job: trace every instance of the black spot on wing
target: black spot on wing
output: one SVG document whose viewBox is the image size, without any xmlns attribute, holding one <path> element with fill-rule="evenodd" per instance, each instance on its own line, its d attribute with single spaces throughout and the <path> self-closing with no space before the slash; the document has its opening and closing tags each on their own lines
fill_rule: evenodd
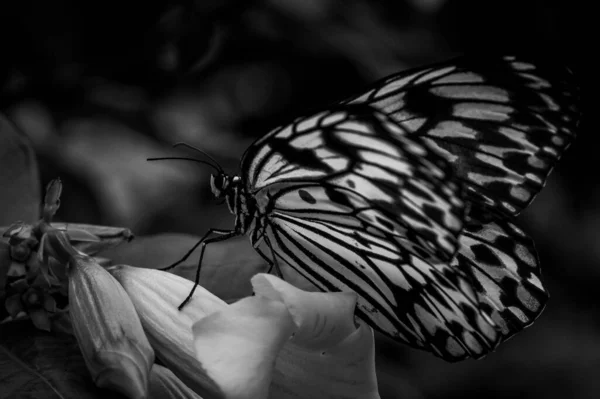
<svg viewBox="0 0 600 399">
<path fill-rule="evenodd" d="M 451 115 L 454 104 L 451 100 L 441 97 L 430 92 L 428 87 L 424 86 L 414 87 L 406 92 L 405 103 L 405 107 L 404 111 L 418 116 L 443 115 Z"/>
<path fill-rule="evenodd" d="M 481 244 L 473 245 L 471 249 L 472 250 L 476 260 L 484 263 L 490 266 L 494 266 L 501 267 L 502 263 L 489 247 L 489 246 Z"/>
<path fill-rule="evenodd" d="M 370 248 L 371 245 L 369 241 L 367 240 L 360 234 L 356 231 L 353 232 L 353 237 L 358 243 L 367 248 Z"/>
<path fill-rule="evenodd" d="M 432 205 L 425 202 L 422 206 L 422 210 L 424 215 L 431 220 L 440 225 L 444 225 L 444 219 L 446 215 L 443 210 L 438 207 Z"/>
<path fill-rule="evenodd" d="M 417 245 L 416 245 L 411 248 L 411 249 L 416 255 L 425 260 L 431 259 L 432 255 L 424 249 Z"/>
<path fill-rule="evenodd" d="M 325 192 L 328 198 L 333 202 L 341 205 L 351 209 L 353 208 L 353 206 L 348 197 L 348 196 L 345 195 L 340 191 L 332 187 L 326 187 Z"/>
<path fill-rule="evenodd" d="M 302 200 L 310 204 L 314 204 L 316 203 L 316 199 L 309 193 L 305 190 L 301 189 L 297 191 L 299 195 Z"/>
</svg>

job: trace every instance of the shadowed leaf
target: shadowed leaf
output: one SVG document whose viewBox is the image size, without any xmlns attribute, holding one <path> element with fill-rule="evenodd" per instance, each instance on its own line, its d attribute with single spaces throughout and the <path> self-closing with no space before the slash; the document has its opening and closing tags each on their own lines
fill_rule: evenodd
<svg viewBox="0 0 600 399">
<path fill-rule="evenodd" d="M 33 150 L 29 144 L 27 137 L 20 133 L 10 121 L 0 114 L 0 226 L 9 225 L 17 221 L 32 222 L 38 219 L 41 198 L 37 163 Z"/>
</svg>

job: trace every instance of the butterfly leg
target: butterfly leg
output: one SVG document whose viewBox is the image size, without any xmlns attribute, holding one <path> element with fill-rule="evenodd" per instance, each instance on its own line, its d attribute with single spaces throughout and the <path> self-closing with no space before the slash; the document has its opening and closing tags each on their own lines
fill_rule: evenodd
<svg viewBox="0 0 600 399">
<path fill-rule="evenodd" d="M 205 250 L 208 244 L 227 240 L 234 237 L 239 235 L 238 231 L 232 230 L 227 231 L 223 230 L 210 229 L 200 241 L 195 245 L 193 249 L 201 245 L 201 250 L 197 268 L 194 282 L 194 286 L 186 298 L 178 307 L 180 311 L 191 299 L 194 293 L 196 288 L 199 284 L 200 271 Z M 222 235 L 206 239 L 212 233 L 222 234 Z"/>
<path fill-rule="evenodd" d="M 207 239 L 207 237 L 214 233 L 214 234 L 225 235 L 229 234 L 233 231 L 229 230 L 210 229 L 183 257 L 174 263 L 166 267 L 158 269 L 162 271 L 166 271 L 171 269 L 177 266 L 189 258 L 189 257 L 197 248 L 201 244 Z"/>
<path fill-rule="evenodd" d="M 278 264 L 276 256 L 269 239 L 266 233 L 266 229 L 262 229 L 262 234 L 261 238 L 263 238 L 269 249 L 271 253 L 272 260 L 268 260 L 266 256 L 261 252 L 259 251 L 262 257 L 269 263 L 270 267 L 267 273 L 270 274 L 274 268 L 281 279 L 284 279 L 283 274 Z M 273 199 L 271 192 L 267 191 L 266 195 L 269 203 L 272 203 Z"/>
<path fill-rule="evenodd" d="M 275 253 L 269 240 L 265 229 L 255 229 L 251 237 L 251 241 L 254 248 L 259 254 L 270 266 L 266 274 L 271 274 L 274 267 L 279 277 L 283 279 L 283 275 L 276 258 Z M 268 258 L 259 247 L 259 243 L 262 242 L 266 243 L 271 253 L 271 259 Z"/>
<path fill-rule="evenodd" d="M 271 272 L 274 267 L 276 272 L 282 280 L 283 279 L 284 279 L 282 271 L 278 264 L 277 259 L 274 252 L 270 242 L 267 238 L 266 240 L 267 246 L 268 246 L 271 252 L 272 258 L 272 262 L 270 263 L 270 267 L 267 273 L 271 273 Z"/>
</svg>

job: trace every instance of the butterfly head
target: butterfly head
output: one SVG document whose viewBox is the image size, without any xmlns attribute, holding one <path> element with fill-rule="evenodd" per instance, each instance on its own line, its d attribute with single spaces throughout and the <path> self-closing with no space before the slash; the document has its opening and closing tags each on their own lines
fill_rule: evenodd
<svg viewBox="0 0 600 399">
<path fill-rule="evenodd" d="M 216 199 L 221 199 L 225 198 L 231 189 L 233 179 L 229 176 L 223 173 L 219 173 L 217 174 L 211 174 L 210 181 L 211 190 Z"/>
<path fill-rule="evenodd" d="M 211 174 L 210 183 L 212 192 L 216 199 L 225 199 L 233 189 L 232 183 L 238 183 L 240 179 L 236 176 L 233 178 L 226 174 L 223 169 L 215 159 L 202 150 L 186 143 L 177 143 L 172 146 L 175 147 L 185 147 L 198 152 L 207 157 L 211 162 L 199 159 L 187 157 L 161 157 L 147 158 L 148 161 L 171 160 L 181 160 L 192 161 L 207 165 L 214 169 L 215 173 Z"/>
</svg>

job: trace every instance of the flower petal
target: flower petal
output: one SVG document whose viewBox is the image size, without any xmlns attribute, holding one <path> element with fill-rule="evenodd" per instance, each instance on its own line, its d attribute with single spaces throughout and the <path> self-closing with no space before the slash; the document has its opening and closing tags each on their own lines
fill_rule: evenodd
<svg viewBox="0 0 600 399">
<path fill-rule="evenodd" d="M 303 347 L 317 350 L 335 345 L 356 330 L 354 319 L 354 313 L 357 297 L 355 293 L 335 293 L 309 292 L 301 290 L 275 276 L 266 274 L 258 274 L 251 279 L 256 295 L 282 302 L 286 305 L 297 327 L 294 336 L 294 342 L 301 342 Z"/>
<path fill-rule="evenodd" d="M 43 309 L 34 309 L 29 311 L 29 315 L 35 327 L 41 330 L 47 331 L 51 331 L 51 323 L 48 312 Z"/>
<path fill-rule="evenodd" d="M 293 339 L 283 347 L 277 359 L 270 396 L 277 399 L 298 398 L 355 398 L 359 399 L 379 398 L 375 370 L 374 341 L 372 329 L 363 323 L 356 329 L 354 320 L 355 294 L 347 293 L 317 293 L 301 291 L 279 278 L 269 275 L 260 274 L 251 279 L 257 296 L 263 296 L 276 300 L 280 300 L 286 305 L 298 327 Z"/>
<path fill-rule="evenodd" d="M 369 326 L 362 325 L 357 329 L 354 323 L 354 309 L 357 295 L 345 293 L 322 293 L 304 292 L 274 276 L 260 274 L 251 279 L 257 296 L 244 299 L 223 310 L 201 319 L 193 328 L 196 352 L 206 371 L 223 389 L 227 398 L 243 399 L 248 398 L 322 398 L 355 398 L 366 399 L 379 397 L 375 373 L 373 332 Z M 295 331 L 294 338 L 287 339 Z"/>
<path fill-rule="evenodd" d="M 283 303 L 260 297 L 251 297 L 240 300 L 224 310 L 203 318 L 193 326 L 194 342 L 197 357 L 207 372 L 222 388 L 228 399 L 258 399 L 267 397 L 275 360 L 281 348 L 289 339 L 295 328 L 292 318 Z"/>
<path fill-rule="evenodd" d="M 276 363 L 271 392 L 269 397 L 274 399 L 311 398 L 379 399 L 375 365 L 373 330 L 362 322 L 358 329 L 337 344 L 320 351 L 303 347 L 298 343 L 288 343 L 281 351 Z"/>
<path fill-rule="evenodd" d="M 21 301 L 21 293 L 16 293 L 6 298 L 5 303 L 5 307 L 8 313 L 12 318 L 16 318 L 19 314 L 19 313 L 24 311 L 23 305 Z"/>
<path fill-rule="evenodd" d="M 224 397 L 221 389 L 207 374 L 202 363 L 195 357 L 192 327 L 194 322 L 213 312 L 226 308 L 227 304 L 200 286 L 196 290 L 192 299 L 180 312 L 177 308 L 193 287 L 193 282 L 167 272 L 123 265 L 117 265 L 107 269 L 121 284 L 127 292 L 137 311 L 147 335 L 157 355 L 166 366 L 190 388 L 199 394 L 208 397 Z"/>
</svg>

